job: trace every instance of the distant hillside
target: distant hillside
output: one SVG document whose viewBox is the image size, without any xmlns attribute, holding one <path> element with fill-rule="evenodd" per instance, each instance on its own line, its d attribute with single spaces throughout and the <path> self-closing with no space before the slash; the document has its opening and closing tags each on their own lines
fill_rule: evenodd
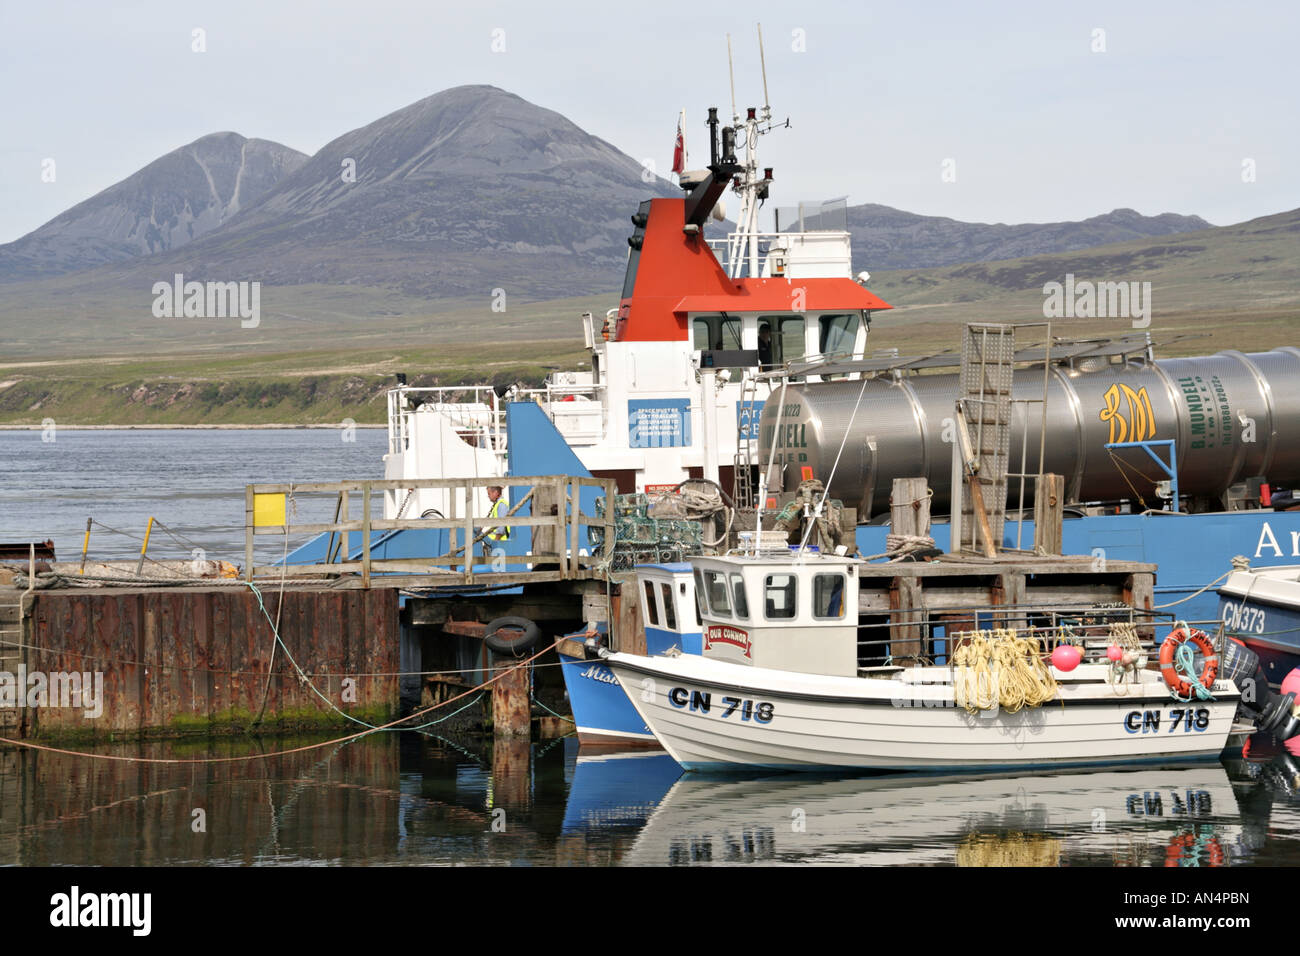
<svg viewBox="0 0 1300 956">
<path fill-rule="evenodd" d="M 161 157 L 129 177 L 82 202 L 22 238 L 0 246 L 0 281 L 62 274 L 104 264 L 116 263 L 177 249 L 210 232 L 265 196 L 284 176 L 303 165 L 307 156 L 275 142 L 246 138 L 232 131 L 210 134 Z"/>
<path fill-rule="evenodd" d="M 1195 335 L 1207 344 L 1187 346 L 1198 352 L 1213 348 L 1270 348 L 1281 345 L 1300 345 L 1300 208 L 1238 224 L 1152 239 L 1141 239 L 1066 253 L 928 269 L 874 271 L 870 288 L 896 308 L 876 318 L 879 328 L 906 328 L 921 341 L 929 325 L 973 321 L 1042 321 L 1045 284 L 1073 275 L 1076 282 L 1150 282 L 1151 333 L 1165 342 L 1172 335 Z M 1071 335 L 1108 335 L 1132 330 L 1128 318 L 1053 319 L 1054 333 Z"/>
<path fill-rule="evenodd" d="M 385 287 L 409 296 L 446 297 L 490 294 L 494 288 L 535 299 L 614 289 L 621 283 L 632 213 L 644 198 L 681 194 L 665 180 L 643 177 L 642 165 L 558 114 L 491 86 L 464 86 L 431 96 L 333 140 L 269 192 L 259 204 L 202 241 L 138 266 L 141 278 L 178 271 L 205 278 L 249 278 L 276 285 L 335 284 Z"/>
<path fill-rule="evenodd" d="M 911 269 L 1001 260 L 1070 251 L 1141 238 L 1161 236 L 1210 228 L 1210 224 L 1200 217 L 1167 213 L 1152 217 L 1144 216 L 1131 209 L 1120 209 L 1077 222 L 1006 224 L 967 223 L 944 217 L 922 216 L 875 203 L 848 207 L 847 220 L 852 239 L 854 270 Z"/>
</svg>

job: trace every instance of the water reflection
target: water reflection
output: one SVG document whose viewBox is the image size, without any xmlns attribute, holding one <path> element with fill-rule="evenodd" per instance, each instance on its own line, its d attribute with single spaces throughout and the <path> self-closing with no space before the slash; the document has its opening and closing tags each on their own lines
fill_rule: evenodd
<svg viewBox="0 0 1300 956">
<path fill-rule="evenodd" d="M 406 733 L 385 734 L 265 760 L 179 766 L 93 761 L 71 755 L 0 750 L 0 863 L 19 865 L 529 864 L 576 865 L 844 864 L 1226 866 L 1246 863 L 1293 864 L 1300 856 L 1300 755 L 1259 737 L 1224 762 L 1140 769 L 987 777 L 814 777 L 791 775 L 736 778 L 685 777 L 664 753 L 580 753 L 575 740 L 507 746 Z M 195 758 L 284 750 L 307 741 L 123 744 L 98 751 L 126 756 Z"/>
</svg>

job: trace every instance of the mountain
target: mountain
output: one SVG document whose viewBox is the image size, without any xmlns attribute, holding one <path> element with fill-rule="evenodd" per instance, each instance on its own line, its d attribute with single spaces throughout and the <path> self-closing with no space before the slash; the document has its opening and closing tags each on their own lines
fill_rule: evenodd
<svg viewBox="0 0 1300 956">
<path fill-rule="evenodd" d="M 310 283 L 374 286 L 427 297 L 489 296 L 496 287 L 534 299 L 614 289 L 621 283 L 632 213 L 645 197 L 681 195 L 669 182 L 646 174 L 639 163 L 557 113 L 491 86 L 463 86 L 435 94 L 335 139 L 279 182 L 261 201 L 203 240 L 139 266 L 151 275 L 182 271 L 197 278 L 254 279 L 283 286 Z"/>
<path fill-rule="evenodd" d="M 876 204 L 865 204 L 848 207 L 847 221 L 852 240 L 854 270 L 916 269 L 1012 259 L 1077 250 L 1136 239 L 1150 238 L 1211 228 L 1211 224 L 1199 217 L 1166 213 L 1152 218 L 1124 208 L 1081 221 L 1008 225 L 961 222 L 947 217 L 923 216 Z"/>
<path fill-rule="evenodd" d="M 1266 348 L 1294 344 L 1300 324 L 1300 208 L 1235 224 L 1161 237 L 1137 239 L 1079 250 L 1006 260 L 907 270 L 873 271 L 871 289 L 897 308 L 879 321 L 915 328 L 919 342 L 932 335 L 928 324 L 976 321 L 1032 322 L 1044 319 L 1045 285 L 1073 275 L 1076 281 L 1150 283 L 1151 331 L 1156 335 L 1195 334 L 1221 348 Z M 1108 335 L 1133 328 L 1129 318 L 1053 319 L 1058 334 Z"/>
<path fill-rule="evenodd" d="M 232 131 L 208 135 L 161 157 L 127 178 L 75 206 L 26 236 L 0 247 L 0 280 L 57 275 L 104 264 L 116 263 L 177 249 L 225 224 L 242 209 L 258 202 L 285 176 L 306 162 L 306 155 L 275 142 L 246 138 Z"/>
</svg>

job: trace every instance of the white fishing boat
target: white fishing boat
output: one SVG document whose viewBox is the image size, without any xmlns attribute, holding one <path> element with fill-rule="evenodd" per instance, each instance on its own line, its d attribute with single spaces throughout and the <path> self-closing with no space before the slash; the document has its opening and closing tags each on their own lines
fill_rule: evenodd
<svg viewBox="0 0 1300 956">
<path fill-rule="evenodd" d="M 653 658 L 595 649 L 661 744 L 686 770 L 725 771 L 749 768 L 796 770 L 991 771 L 1030 767 L 1053 768 L 1131 762 L 1213 758 L 1221 752 L 1232 728 L 1241 695 L 1235 683 L 1203 671 L 1205 697 L 1177 700 L 1160 672 L 1143 669 L 1139 664 L 1081 663 L 1067 671 L 1042 662 L 1037 636 L 1022 637 L 1007 631 L 954 636 L 952 659 L 942 666 L 859 668 L 857 560 L 827 556 L 802 557 L 755 554 L 694 558 L 704 631 L 703 654 Z M 968 651 L 982 641 L 1004 665 L 984 665 Z M 1009 651 L 998 642 L 1023 642 Z"/>
</svg>

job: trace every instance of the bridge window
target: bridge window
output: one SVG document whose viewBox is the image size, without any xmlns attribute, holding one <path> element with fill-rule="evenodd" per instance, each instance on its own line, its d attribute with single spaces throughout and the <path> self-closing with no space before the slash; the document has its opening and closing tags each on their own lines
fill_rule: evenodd
<svg viewBox="0 0 1300 956">
<path fill-rule="evenodd" d="M 677 630 L 676 614 L 672 590 L 670 584 L 664 583 L 661 586 L 661 592 L 663 600 L 663 610 L 666 627 L 671 630 Z"/>
<path fill-rule="evenodd" d="M 736 616 L 741 619 L 748 620 L 749 616 L 743 578 L 742 575 L 732 573 L 731 578 Z"/>
<path fill-rule="evenodd" d="M 796 579 L 793 574 L 775 574 L 766 576 L 764 588 L 764 609 L 766 618 L 770 620 L 792 619 L 796 612 L 796 600 L 797 596 Z"/>
<path fill-rule="evenodd" d="M 805 324 L 803 316 L 789 316 L 771 315 L 758 317 L 759 339 L 759 360 L 761 365 L 779 365 L 784 363 L 801 361 L 805 356 Z M 765 348 L 762 338 L 762 332 L 765 325 L 770 332 L 769 345 Z"/>
<path fill-rule="evenodd" d="M 709 606 L 714 616 L 721 617 L 731 617 L 731 609 L 728 591 L 728 584 L 724 574 L 714 571 L 705 571 L 705 577 L 707 588 Z"/>
<path fill-rule="evenodd" d="M 855 352 L 857 336 L 861 317 L 856 313 L 828 314 L 820 316 L 819 343 L 819 350 L 822 355 L 851 355 Z"/>
<path fill-rule="evenodd" d="M 845 578 L 840 574 L 818 574 L 814 576 L 813 589 L 813 617 L 819 619 L 838 619 L 844 617 Z"/>
<path fill-rule="evenodd" d="M 696 316 L 692 321 L 692 348 L 700 350 L 740 350 L 742 346 L 741 341 L 742 324 L 740 319 L 723 314 Z"/>
<path fill-rule="evenodd" d="M 656 601 L 653 583 L 649 581 L 644 581 L 645 599 L 645 611 L 647 623 L 652 626 L 658 626 L 659 622 L 656 606 Z"/>
<path fill-rule="evenodd" d="M 695 600 L 697 612 L 697 618 L 702 625 L 702 618 L 708 613 L 706 591 L 702 571 L 698 569 L 694 569 L 695 591 Z"/>
</svg>

